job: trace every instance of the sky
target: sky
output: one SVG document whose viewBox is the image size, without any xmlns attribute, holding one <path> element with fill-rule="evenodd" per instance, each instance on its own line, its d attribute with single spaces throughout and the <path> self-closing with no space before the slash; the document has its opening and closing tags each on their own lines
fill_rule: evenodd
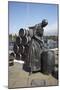
<svg viewBox="0 0 60 90">
<path fill-rule="evenodd" d="M 48 24 L 44 29 L 44 35 L 57 35 L 58 33 L 58 8 L 57 4 L 48 4 L 34 3 L 20 2 L 10 2 L 12 1 L 8 2 L 8 12 L 9 26 L 9 33 L 11 34 L 12 33 L 13 34 L 18 33 L 19 29 L 22 28 L 29 28 L 27 27 L 32 26 L 36 24 L 41 22 L 43 19 L 47 19 L 48 20 Z"/>
</svg>

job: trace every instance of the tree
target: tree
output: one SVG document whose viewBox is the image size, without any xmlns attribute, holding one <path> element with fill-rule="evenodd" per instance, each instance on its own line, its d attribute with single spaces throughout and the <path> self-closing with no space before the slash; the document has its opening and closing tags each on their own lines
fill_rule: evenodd
<svg viewBox="0 0 60 90">
<path fill-rule="evenodd" d="M 9 41 L 12 41 L 12 34 L 9 34 Z"/>
<path fill-rule="evenodd" d="M 15 35 L 17 34 L 13 35 L 13 41 L 17 41 L 16 40 L 17 35 Z"/>
</svg>

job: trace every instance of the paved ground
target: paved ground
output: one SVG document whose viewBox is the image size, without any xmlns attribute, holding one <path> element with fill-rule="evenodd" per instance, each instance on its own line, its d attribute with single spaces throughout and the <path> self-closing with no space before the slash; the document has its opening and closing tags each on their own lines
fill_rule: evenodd
<svg viewBox="0 0 60 90">
<path fill-rule="evenodd" d="M 58 85 L 58 80 L 53 77 L 54 76 L 49 75 L 45 75 L 39 72 L 38 73 L 34 73 L 29 76 L 29 73 L 24 71 L 23 69 L 22 71 L 22 67 L 23 65 L 17 62 L 16 63 L 15 61 L 13 66 L 9 66 L 9 72 L 8 70 L 9 74 L 9 78 L 8 83 L 9 83 L 8 87 L 11 88 L 25 87 L 29 87 L 38 86 L 45 86 Z"/>
</svg>

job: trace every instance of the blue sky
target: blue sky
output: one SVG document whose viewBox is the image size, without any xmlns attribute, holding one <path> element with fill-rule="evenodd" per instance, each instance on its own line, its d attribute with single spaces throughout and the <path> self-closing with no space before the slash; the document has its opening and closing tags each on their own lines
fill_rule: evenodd
<svg viewBox="0 0 60 90">
<path fill-rule="evenodd" d="M 57 34 L 58 30 L 58 24 L 57 17 L 58 19 L 57 9 L 58 9 L 56 4 L 52 5 L 54 4 L 47 4 L 33 3 L 19 2 L 8 2 L 8 8 L 9 12 L 8 10 L 9 14 L 9 33 L 13 33 L 13 34 L 18 32 L 20 28 L 29 28 L 27 27 L 32 26 L 36 24 L 41 22 L 43 19 L 47 19 L 48 21 L 48 25 L 45 29 L 44 33 L 45 35 L 48 34 Z"/>
</svg>

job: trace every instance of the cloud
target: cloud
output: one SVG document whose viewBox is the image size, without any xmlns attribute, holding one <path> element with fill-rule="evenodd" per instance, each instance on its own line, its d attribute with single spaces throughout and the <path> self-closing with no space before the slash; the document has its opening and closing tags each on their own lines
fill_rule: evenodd
<svg viewBox="0 0 60 90">
<path fill-rule="evenodd" d="M 44 35 L 57 35 L 58 33 L 58 26 L 56 21 L 55 23 L 49 24 L 51 25 L 47 24 L 49 25 L 45 27 L 44 31 Z"/>
</svg>

